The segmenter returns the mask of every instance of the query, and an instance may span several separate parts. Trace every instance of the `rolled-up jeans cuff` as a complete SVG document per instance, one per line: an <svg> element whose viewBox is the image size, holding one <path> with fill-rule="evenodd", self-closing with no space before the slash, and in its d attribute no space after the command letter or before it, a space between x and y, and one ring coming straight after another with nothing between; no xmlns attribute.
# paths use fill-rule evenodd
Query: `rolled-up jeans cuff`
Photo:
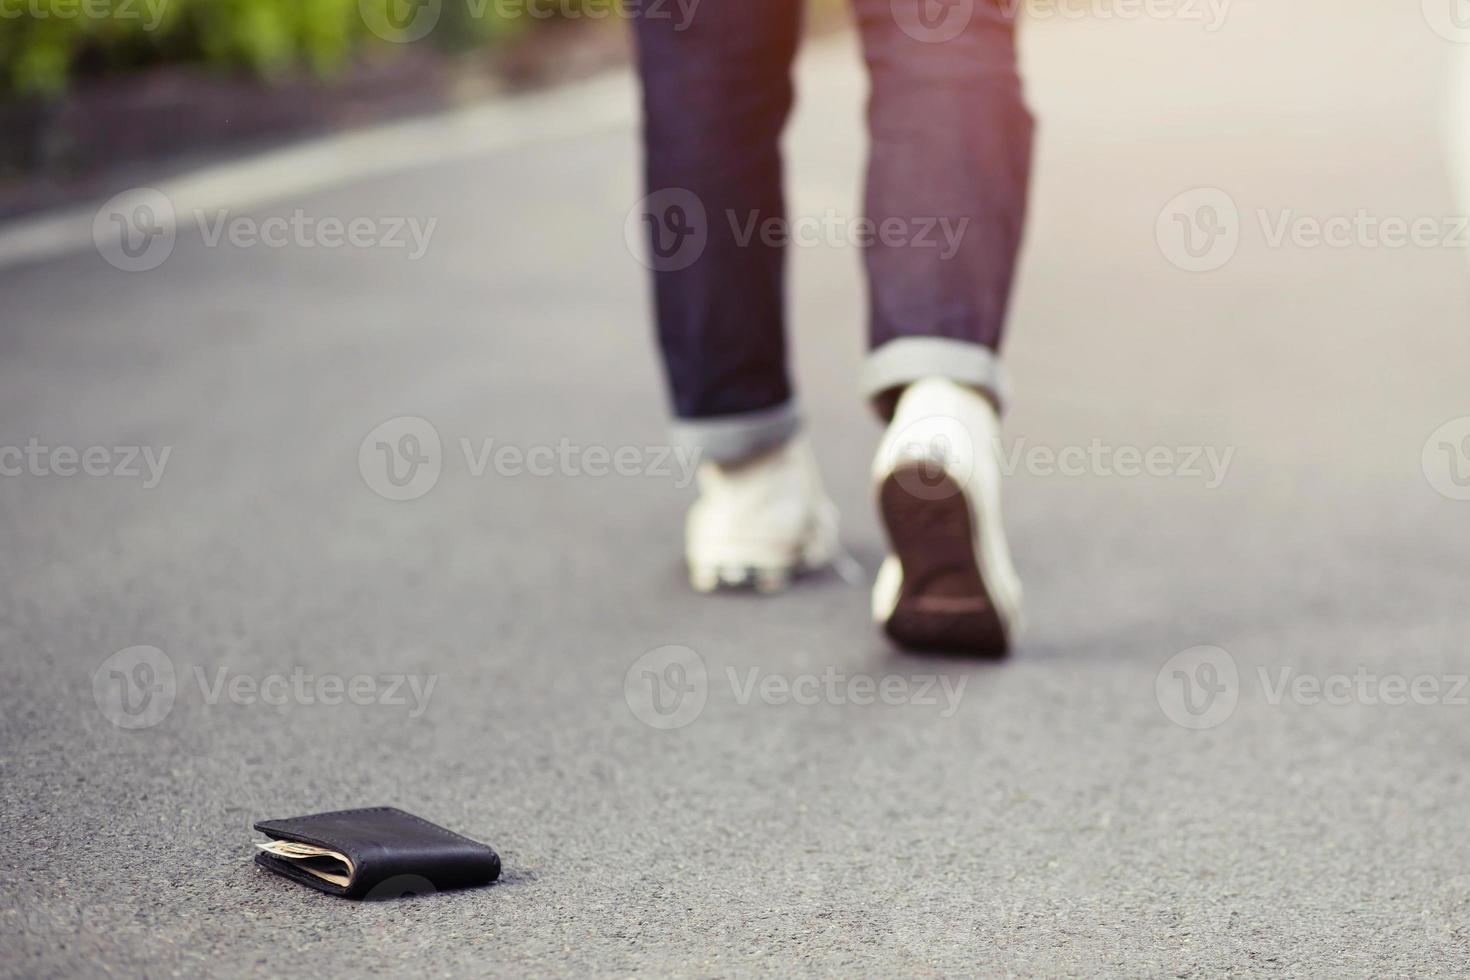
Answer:
<svg viewBox="0 0 1470 980"><path fill-rule="evenodd" d="M989 348L978 344L942 337L904 337L889 341L870 351L861 369L861 385L865 394L876 402L888 393L925 378L941 377L982 390L990 396L1000 413L1010 398L1010 382L997 354Z"/></svg>
<svg viewBox="0 0 1470 980"><path fill-rule="evenodd" d="M773 408L752 412L693 419L677 419L671 428L674 447L699 454L698 458L726 464L737 463L777 448L787 442L800 428L800 414L794 402L788 402Z"/></svg>

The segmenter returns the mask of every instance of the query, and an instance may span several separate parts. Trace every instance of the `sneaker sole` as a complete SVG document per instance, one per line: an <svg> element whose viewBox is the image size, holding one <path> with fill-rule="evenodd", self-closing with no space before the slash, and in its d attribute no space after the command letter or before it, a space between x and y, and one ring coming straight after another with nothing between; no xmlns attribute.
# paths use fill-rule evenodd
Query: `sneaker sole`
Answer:
<svg viewBox="0 0 1470 980"><path fill-rule="evenodd" d="M945 473L936 478L920 464L903 464L884 479L879 490L879 508L893 551L903 571L898 599L883 625L888 636L901 646L1002 658L1009 652L1009 634L977 561L978 542L970 507L959 484ZM906 487L922 485L929 490L927 497L916 496Z"/></svg>

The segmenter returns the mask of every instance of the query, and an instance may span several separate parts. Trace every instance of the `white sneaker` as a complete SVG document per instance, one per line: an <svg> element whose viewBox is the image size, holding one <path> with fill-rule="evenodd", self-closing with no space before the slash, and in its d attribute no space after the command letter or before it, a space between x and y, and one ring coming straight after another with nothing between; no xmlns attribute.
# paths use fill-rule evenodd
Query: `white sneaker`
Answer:
<svg viewBox="0 0 1470 980"><path fill-rule="evenodd" d="M767 454L730 468L714 462L702 462L696 474L701 495L689 512L686 524L686 556L693 588L707 593L720 586L754 585L759 592L776 592L787 586L794 575L831 564L837 551L837 510L823 489L814 456L804 438L799 436Z"/></svg>
<svg viewBox="0 0 1470 980"><path fill-rule="evenodd" d="M943 378L929 378L906 387L876 455L873 472L880 511L892 552L880 568L873 592L873 617L898 644L917 648L944 649L988 655L1004 655L1021 629L1022 591L1005 538L1000 505L999 423L991 403L977 391Z"/></svg>

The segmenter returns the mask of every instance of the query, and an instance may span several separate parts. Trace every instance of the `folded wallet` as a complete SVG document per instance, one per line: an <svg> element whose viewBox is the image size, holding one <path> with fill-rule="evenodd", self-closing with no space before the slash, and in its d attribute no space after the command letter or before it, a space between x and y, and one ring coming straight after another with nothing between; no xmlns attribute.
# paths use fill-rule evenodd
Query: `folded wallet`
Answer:
<svg viewBox="0 0 1470 980"><path fill-rule="evenodd" d="M455 889L489 883L499 877L501 862L494 849L391 806L324 813L256 823L253 827L271 839L257 844L256 863L266 869L323 892L349 898L369 896Z"/></svg>

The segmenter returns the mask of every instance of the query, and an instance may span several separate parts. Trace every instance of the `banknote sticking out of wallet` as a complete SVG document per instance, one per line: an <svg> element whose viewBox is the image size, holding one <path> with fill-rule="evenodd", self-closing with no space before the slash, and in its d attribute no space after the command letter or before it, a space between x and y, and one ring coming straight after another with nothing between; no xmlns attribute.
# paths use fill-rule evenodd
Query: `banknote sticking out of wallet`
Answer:
<svg viewBox="0 0 1470 980"><path fill-rule="evenodd" d="M285 861L293 862L296 867L342 888L349 888L354 871L352 860L338 852L290 840L271 840L255 843L258 849Z"/></svg>
<svg viewBox="0 0 1470 980"><path fill-rule="evenodd" d="M377 807L258 822L254 827L270 839L256 842L256 863L267 870L326 893L351 898L395 897L406 892L422 893L485 885L499 877L500 860L494 849L394 807Z"/></svg>

